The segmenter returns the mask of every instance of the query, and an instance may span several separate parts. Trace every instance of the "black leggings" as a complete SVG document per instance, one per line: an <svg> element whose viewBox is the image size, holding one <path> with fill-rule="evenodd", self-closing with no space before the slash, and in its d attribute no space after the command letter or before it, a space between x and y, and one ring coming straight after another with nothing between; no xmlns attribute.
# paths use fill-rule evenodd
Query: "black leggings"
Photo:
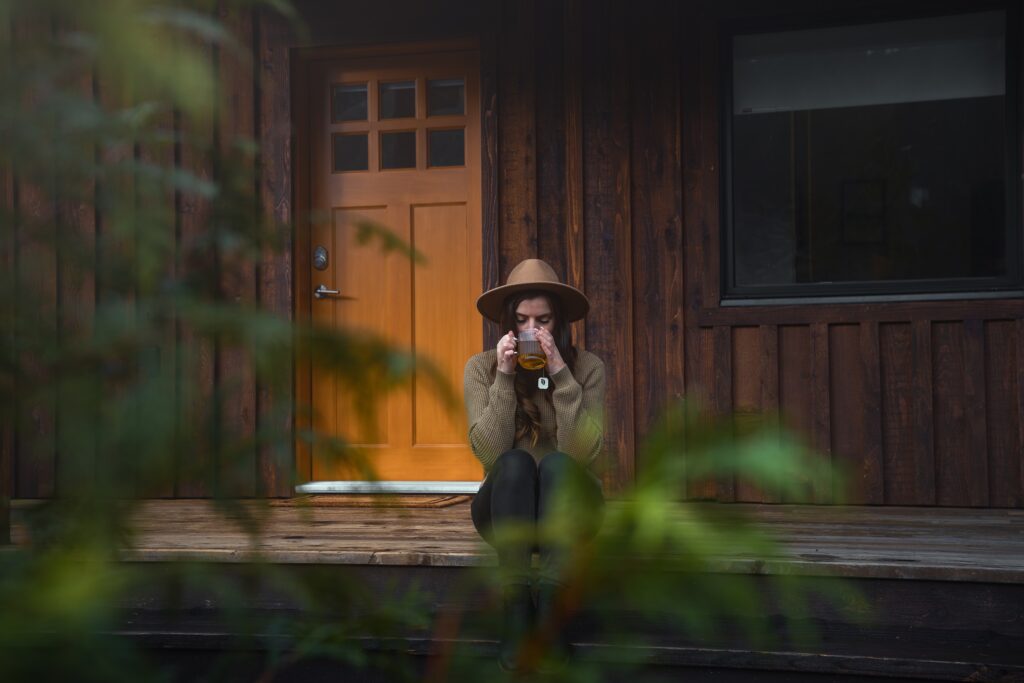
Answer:
<svg viewBox="0 0 1024 683"><path fill-rule="evenodd" d="M559 575L562 560L559 549L533 543L523 543L499 547L495 543L493 527L507 522L536 525L551 513L555 493L571 478L579 494L572 502L582 508L576 512L580 537L571 540L578 542L587 540L597 533L604 501L599 480L569 456L560 452L549 453L538 464L527 451L515 449L500 455L472 502L471 513L474 525L482 537L498 551L499 564L507 573L511 581L529 580L533 551L539 551L542 574L555 581Z"/></svg>

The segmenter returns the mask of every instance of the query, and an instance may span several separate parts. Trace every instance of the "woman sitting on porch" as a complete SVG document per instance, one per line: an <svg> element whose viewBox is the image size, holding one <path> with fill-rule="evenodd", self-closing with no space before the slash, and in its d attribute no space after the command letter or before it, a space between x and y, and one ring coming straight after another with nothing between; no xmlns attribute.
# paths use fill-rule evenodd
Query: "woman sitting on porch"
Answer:
<svg viewBox="0 0 1024 683"><path fill-rule="evenodd" d="M557 520L570 523L572 542L585 540L597 532L603 500L600 481L589 469L601 449L605 383L604 365L596 355L574 347L569 324L586 316L590 303L581 291L560 282L552 267L540 259L527 259L512 269L506 284L483 293L476 303L480 312L507 331L494 348L473 356L465 367L465 393L471 446L487 475L471 506L472 521L482 537L497 549L503 587L504 627L498 661L505 670L521 668L520 646L534 625L545 625L558 658L568 656L568 647L553 609L557 604L567 545L547 543L524 533L568 509L555 504L557 492L572 489L572 519ZM547 363L538 369L526 369L537 364L536 354L528 354L527 341L532 331ZM540 571L532 572L532 556L535 549L540 554ZM501 528L517 530L502 540Z"/></svg>

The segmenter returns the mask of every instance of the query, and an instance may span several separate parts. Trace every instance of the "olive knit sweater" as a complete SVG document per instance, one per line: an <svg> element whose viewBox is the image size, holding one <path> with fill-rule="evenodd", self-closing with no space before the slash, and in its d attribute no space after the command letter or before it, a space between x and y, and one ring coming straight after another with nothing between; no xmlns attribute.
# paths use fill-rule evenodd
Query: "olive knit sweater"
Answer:
<svg viewBox="0 0 1024 683"><path fill-rule="evenodd" d="M537 460L553 451L562 451L584 465L589 465L601 451L603 440L605 378L604 363L595 355L583 350L578 351L575 373L566 366L550 377L551 403L542 395L546 392L538 389L533 397L541 418L540 434L536 444L531 444L529 434L515 441L515 418L517 407L513 376L498 371L496 365L496 351L492 349L473 356L466 364L464 379L465 400L467 409L470 445L487 472L502 453L517 447L527 451Z"/></svg>

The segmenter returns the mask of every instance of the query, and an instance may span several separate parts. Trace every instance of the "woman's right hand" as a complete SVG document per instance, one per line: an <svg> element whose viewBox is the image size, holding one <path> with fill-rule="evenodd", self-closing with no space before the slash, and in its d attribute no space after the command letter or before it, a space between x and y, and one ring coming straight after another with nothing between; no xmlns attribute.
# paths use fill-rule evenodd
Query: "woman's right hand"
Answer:
<svg viewBox="0 0 1024 683"><path fill-rule="evenodd" d="M516 343L517 341L513 332L511 330L499 340L496 347L497 357L497 367L500 372L511 375L515 373L516 359Z"/></svg>

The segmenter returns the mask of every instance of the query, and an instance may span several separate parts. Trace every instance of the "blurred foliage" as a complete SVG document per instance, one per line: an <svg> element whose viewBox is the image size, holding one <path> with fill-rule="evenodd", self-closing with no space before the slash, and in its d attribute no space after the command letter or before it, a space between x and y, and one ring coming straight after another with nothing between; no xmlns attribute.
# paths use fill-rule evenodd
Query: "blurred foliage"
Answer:
<svg viewBox="0 0 1024 683"><path fill-rule="evenodd" d="M457 402L434 367L363 332L297 326L286 312L229 296L234 284L287 248L290 227L269 221L254 192L260 151L252 139L228 139L218 126L223 114L211 54L251 65L249 52L232 36L217 10L259 9L296 20L283 1L161 2L154 0L0 0L0 174L6 194L0 208L0 429L7 439L16 433L19 459L57 462L53 495L23 510L26 537L0 554L0 680L161 680L172 675L159 669L137 639L120 637L133 596L159 591L168 614L190 619L216 605L214 627L239 636L201 675L208 680L238 679L237 659L247 643L267 655L254 677L263 680L306 658L323 657L389 671L392 681L414 677L411 661L395 656L403 647L365 649L366 637L382 643L407 633L438 634L442 650L427 669L434 681L498 676L493 660L462 649L478 634L493 638L498 608L463 614L446 612L433 625L429 595L401 588L375 593L337 567L298 573L261 562L221 567L186 562L145 565L118 560L133 538L132 518L143 499L189 493L210 496L225 522L249 532L256 549L269 507L231 497L234 473L252 467L255 453L275 463L291 463L296 436L372 477L372 467L342 437L292 429L292 419L308 415L311 406L291 404L293 361L299 348L353 396L364 424L372 424L376 394L404 386L415 368L454 410ZM637 485L606 510L603 531L592 544L568 544L561 580L569 587L559 611L523 649L530 667L543 662L551 634L585 611L622 666L638 665L647 625L658 623L700 639L721 635L722 618L738 624L752 644L767 645L778 629L763 616L771 611L801 625L806 598L785 573L765 574L784 605L761 609L765 596L745 572L716 571L727 556L764 564L777 556L777 547L726 507L683 504L687 481L742 476L796 501L808 486L833 486L831 471L782 430L711 421L688 405L670 413L641 455ZM264 392L255 433L224 419L223 411L239 393L238 377L211 378L211 357L234 353ZM357 239L422 263L422 257L382 226L362 224ZM575 537L573 491L568 489L559 521L540 533L558 542ZM580 657L572 668L550 675L561 680L598 680L608 665ZM495 595L500 573L484 570L460 590ZM289 610L252 609L265 593ZM185 231L179 217L188 216L203 229Z"/></svg>

